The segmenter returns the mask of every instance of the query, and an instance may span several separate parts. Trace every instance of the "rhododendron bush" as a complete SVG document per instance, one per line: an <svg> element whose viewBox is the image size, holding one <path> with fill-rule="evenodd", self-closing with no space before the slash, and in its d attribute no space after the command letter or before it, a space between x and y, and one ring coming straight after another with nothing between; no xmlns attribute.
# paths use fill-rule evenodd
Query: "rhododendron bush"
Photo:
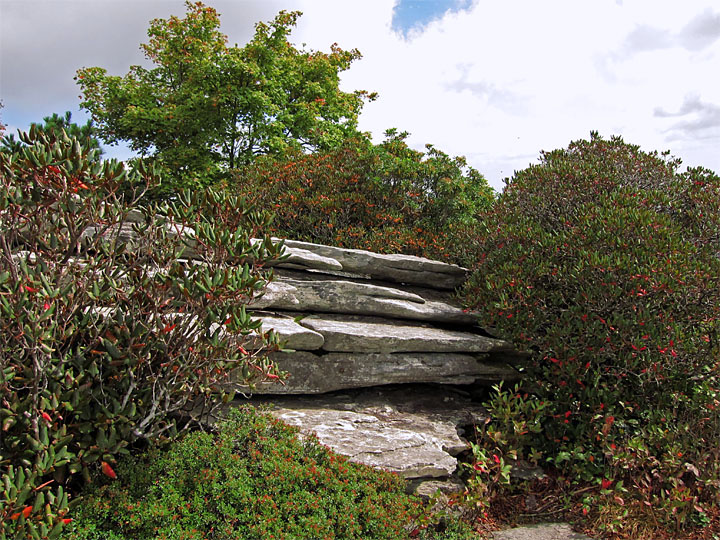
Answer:
<svg viewBox="0 0 720 540"><path fill-rule="evenodd" d="M178 427L173 414L203 403L204 398L218 395L231 367L251 382L270 374L261 354L248 354L243 346L258 327L243 306L264 287L269 275L259 266L265 258L277 256L279 247L268 239L251 244L250 237L261 237L268 217L240 200L215 193L179 194L175 203L142 208L142 220L129 216L136 200L120 197L119 190L128 174L152 183L153 171L127 172L122 164L98 161L95 150L60 131L45 132L36 125L11 152L0 152L0 442L0 538L57 537L68 520L69 498L94 470L114 478L113 462L137 440L156 440L171 436ZM187 244L179 238L180 231L194 237L194 263L182 263Z"/></svg>
<svg viewBox="0 0 720 540"><path fill-rule="evenodd" d="M385 143L374 145L362 138L350 139L337 149L308 155L300 154L280 159L262 158L237 172L228 187L247 194L259 205L276 212L271 231L281 237L351 248L367 249L384 253L401 253L424 256L454 262L464 262L465 249L461 234L476 225L476 214L492 205L494 193L483 176L460 157L453 158L429 145L425 153L408 148L405 140L408 134L389 129Z"/></svg>
<svg viewBox="0 0 720 540"><path fill-rule="evenodd" d="M705 505L717 500L720 456L720 177L705 169L692 169L679 174L679 162L655 153L647 153L616 138L605 140L593 133L592 139L574 142L566 149L542 154L541 163L515 174L486 220L490 234L476 238L476 270L462 293L468 306L481 310L481 324L533 354L534 368L529 378L538 382L536 397L544 406L543 430L529 435L528 446L542 449L548 462L587 481L602 477L603 493L612 501L610 486L633 485L638 500L619 500L633 512L649 514L647 521L682 528L702 522Z"/></svg>

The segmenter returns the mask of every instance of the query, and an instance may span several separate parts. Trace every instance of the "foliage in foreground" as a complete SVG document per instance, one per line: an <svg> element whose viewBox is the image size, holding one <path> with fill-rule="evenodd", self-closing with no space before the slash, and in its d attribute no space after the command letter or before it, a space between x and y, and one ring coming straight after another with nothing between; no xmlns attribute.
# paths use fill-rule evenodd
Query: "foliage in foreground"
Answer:
<svg viewBox="0 0 720 540"><path fill-rule="evenodd" d="M61 131L47 132L33 127L28 134L19 134L22 145L10 153L0 152L0 413L0 538L57 538L68 519L69 499L93 470L114 475L112 463L138 439L158 440L173 434L177 425L171 415L220 391L216 385L224 381L231 366L250 378L265 375L267 366L242 348L259 324L251 321L243 306L263 288L269 277L255 264L278 254L269 239L251 245L250 238L260 236L268 218L236 198L227 198L213 193L180 195L175 205L145 207L142 221L129 216L135 200L125 200L117 194L129 173L151 181L151 171L127 172L122 164L98 161L95 151ZM180 231L194 235L194 265L177 261L187 247L179 239Z"/></svg>
<svg viewBox="0 0 720 540"><path fill-rule="evenodd" d="M404 481L395 475L352 463L328 450L313 438L298 438L296 429L248 407L231 411L229 419L221 423L217 434L198 432L188 434L166 450L154 449L144 455L123 461L118 468L118 479L95 485L75 512L70 540L199 539L203 538L255 540L259 538L292 539L401 539L411 534L418 538L470 538L470 532L456 522L446 534L434 532L431 528L413 532L413 523L421 512L418 502L404 493Z"/></svg>
<svg viewBox="0 0 720 540"><path fill-rule="evenodd" d="M383 253L402 253L458 262L466 262L464 244L459 233L475 226L477 213L491 208L495 195L480 172L467 165L463 157L453 158L429 145L426 152L414 151L404 142L408 134L389 129L385 143L376 146L364 139L349 139L338 148L309 155L297 155L282 159L268 158L256 160L253 164L238 171L230 181L229 187L241 193L249 193L259 206L273 210L276 216L272 224L272 233L282 237L350 248L367 249Z"/></svg>
<svg viewBox="0 0 720 540"><path fill-rule="evenodd" d="M542 154L542 162L514 175L489 217L491 233L477 242L478 263L463 293L467 305L481 310L481 324L533 354L534 368L529 379L539 381L534 396L519 397L515 418L508 417L499 428L520 452L546 461L579 481L596 482L599 489L585 500L585 510L601 521L608 532L617 532L641 522L677 531L705 523L705 506L718 503L720 451L720 319L720 177L705 169L692 169L678 174L678 162L643 152L617 138L607 141L594 134L591 139L574 142L566 149ZM515 429L527 419L537 422L538 408L532 402L542 406L539 418L543 429ZM499 455L498 440L485 441ZM496 399L496 404L515 400L510 397Z"/></svg>
<svg viewBox="0 0 720 540"><path fill-rule="evenodd" d="M63 129L68 136L76 138L83 146L96 151L92 154L88 153L86 157L96 160L101 160L102 151L100 143L96 136L96 132L91 120L88 120L84 125L79 125L72 121L72 115L70 111L67 111L61 116L54 112L51 116L43 117L43 123L33 123L35 129L39 129L56 137L60 136L60 133ZM8 153L19 152L23 146L23 142L15 138L14 134L9 134L3 137L0 148L0 152L4 152Z"/></svg>
<svg viewBox="0 0 720 540"><path fill-rule="evenodd" d="M124 77L108 75L101 67L79 69L77 77L84 99L81 105L90 112L101 137L108 142L128 141L132 149L157 158L171 174L174 187L196 185L198 181L210 183L225 171L250 162L259 154L281 154L289 150L320 150L330 148L357 131L357 118L364 101L375 97L361 91L349 93L339 90L339 74L361 55L357 50L345 51L334 44L330 53L297 49L287 40L300 12L280 12L271 23L257 23L253 39L243 47L227 46L227 37L221 32L219 15L213 8L187 1L186 16L152 20L148 30L149 42L140 46L154 66L151 70L134 65Z"/></svg>

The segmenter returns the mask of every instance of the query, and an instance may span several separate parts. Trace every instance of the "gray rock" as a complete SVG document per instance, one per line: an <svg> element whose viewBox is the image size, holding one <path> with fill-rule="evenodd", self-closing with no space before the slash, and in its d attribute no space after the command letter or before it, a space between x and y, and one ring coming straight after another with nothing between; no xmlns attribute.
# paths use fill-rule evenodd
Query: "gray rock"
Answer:
<svg viewBox="0 0 720 540"><path fill-rule="evenodd" d="M321 348L324 342L323 336L299 324L290 316L285 317L269 315L255 315L252 320L260 320L262 323L262 331L266 332L272 329L277 333L282 344L285 348L297 350L316 350Z"/></svg>
<svg viewBox="0 0 720 540"><path fill-rule="evenodd" d="M396 472L406 478L433 477L447 477L455 471L457 462L454 456L468 447L467 442L458 435L458 425L484 422L486 418L485 410L452 390L423 385L413 385L405 388L376 389L329 396L253 398L250 403L271 405L270 414L300 428L302 434L315 433L321 443L356 462Z"/></svg>
<svg viewBox="0 0 720 540"><path fill-rule="evenodd" d="M289 373L289 377L282 386L271 382L259 384L253 392L257 394L320 394L344 389L359 388L404 383L470 384L478 380L495 382L517 380L518 372L507 364L489 361L482 354L477 356L448 353L395 353L391 354L331 353L320 355L302 351L291 353L273 353L271 357L280 370Z"/></svg>
<svg viewBox="0 0 720 540"><path fill-rule="evenodd" d="M493 540L593 540L584 534L574 532L569 524L559 523L553 523L551 524L541 524L524 526L493 533Z"/></svg>
<svg viewBox="0 0 720 540"><path fill-rule="evenodd" d="M338 261L330 257L326 257L309 250L300 248L294 248L290 249L285 249L284 253L288 257L281 261L271 261L266 265L272 267L277 266L287 268L303 270L312 269L319 270L342 271L344 266Z"/></svg>
<svg viewBox="0 0 720 540"><path fill-rule="evenodd" d="M362 250L340 248L299 241L285 240L286 251L295 259L289 262L278 262L277 266L288 266L296 269L307 251L337 261L342 267L337 269L351 274L368 275L373 278L403 283L419 284L434 288L447 289L453 289L459 286L466 278L467 270L459 266L408 255L385 255ZM317 268L311 259L306 259L300 267L307 268Z"/></svg>
<svg viewBox="0 0 720 540"><path fill-rule="evenodd" d="M279 270L276 274L275 280L269 284L263 296L253 300L251 307L262 309L297 310L317 312L365 315L469 325L473 325L476 321L475 315L463 311L448 293L441 293L432 290L389 285L381 283L347 279L333 279L328 276Z"/></svg>
<svg viewBox="0 0 720 540"><path fill-rule="evenodd" d="M439 494L448 495L452 495L463 492L466 488L465 484L456 476L452 476L447 478L441 478L429 480L423 479L417 479L409 482L406 491L420 497L426 501Z"/></svg>
<svg viewBox="0 0 720 540"><path fill-rule="evenodd" d="M382 353L405 352L436 352L475 353L510 351L511 347L507 342L474 333L440 329L424 324L416 324L379 318L344 315L313 315L302 320L302 325L322 334L326 340L322 348L327 351L344 352L373 352Z"/></svg>

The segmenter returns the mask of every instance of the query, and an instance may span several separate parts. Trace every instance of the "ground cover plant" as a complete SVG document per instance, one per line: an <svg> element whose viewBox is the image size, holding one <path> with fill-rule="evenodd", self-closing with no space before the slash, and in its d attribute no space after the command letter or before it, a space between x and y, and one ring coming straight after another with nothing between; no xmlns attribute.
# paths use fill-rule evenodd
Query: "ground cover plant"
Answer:
<svg viewBox="0 0 720 540"><path fill-rule="evenodd" d="M274 209L275 217L270 229L276 236L350 248L367 249L383 253L401 253L460 263L468 263L463 233L477 224L476 216L493 205L494 193L483 176L461 157L452 157L428 144L425 152L412 149L405 142L408 134L388 129L384 143L374 145L364 137L350 138L337 148L322 152L259 158L250 165L239 169L228 182L229 189L248 194L262 207Z"/></svg>
<svg viewBox="0 0 720 540"><path fill-rule="evenodd" d="M237 539L363 539L440 538L461 540L470 537L471 531L456 520L440 532L422 521L426 517L419 501L405 494L404 481L396 475L348 462L346 458L335 454L310 437L298 439L296 429L250 408L232 410L216 434L198 432L190 433L168 450L157 449L121 463L117 469L118 479L104 481L93 486L76 512L69 540L127 540L196 538Z"/></svg>
<svg viewBox="0 0 720 540"><path fill-rule="evenodd" d="M268 239L251 244L250 237L261 237L268 218L240 200L215 193L181 194L172 205L148 205L130 221L130 210L139 201L118 195L128 174L152 181L153 171L128 172L121 163L98 160L90 144L68 136L62 129L47 131L35 125L13 150L0 153L0 497L0 538L56 538L67 521L73 494L98 470L113 477L113 463L138 440L156 441L171 437L178 426L172 415L208 397L222 398L221 384L232 367L251 381L274 373L260 354L247 352L244 347L257 328L243 306L266 285L269 276L258 264L277 255L279 248ZM194 265L178 261L189 246L180 240L181 232L193 236ZM270 334L256 339L270 347L276 339Z"/></svg>
<svg viewBox="0 0 720 540"><path fill-rule="evenodd" d="M495 399L494 409L516 398L515 412L482 441L494 457L478 465L498 473L502 451L511 449L555 467L565 478L597 487L578 501L587 520L606 533L631 538L654 538L666 533L677 538L709 523L717 513L720 478L720 322L720 177L703 168L678 173L679 161L644 151L617 138L606 140L593 133L591 139L573 142L568 148L542 154L541 163L515 174L486 220L489 234L476 237L477 265L463 293L467 305L481 311L481 324L533 354L530 393ZM529 418L542 429L518 428Z"/></svg>

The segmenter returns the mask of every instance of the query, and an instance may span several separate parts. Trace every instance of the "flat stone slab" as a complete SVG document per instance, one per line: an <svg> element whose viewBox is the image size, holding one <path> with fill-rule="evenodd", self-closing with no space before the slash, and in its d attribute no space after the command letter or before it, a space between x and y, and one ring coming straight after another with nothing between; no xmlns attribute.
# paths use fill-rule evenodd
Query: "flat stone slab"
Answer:
<svg viewBox="0 0 720 540"><path fill-rule="evenodd" d="M457 467L455 455L468 448L467 442L458 435L458 426L483 423L487 418L485 410L457 391L426 385L408 385L399 388L373 389L324 396L252 398L250 404L270 404L270 414L292 425L298 426L303 434L315 433L321 443L356 462L396 472L406 478L449 477ZM245 404L248 400L235 400L236 405Z"/></svg>
<svg viewBox="0 0 720 540"><path fill-rule="evenodd" d="M488 360L484 355L466 355L450 353L331 353L320 355L304 351L291 353L275 353L270 356L280 370L288 373L289 377L283 385L272 382L258 384L253 392L257 394L320 394L344 389L363 388L393 384L407 383L471 384L479 380L485 382L493 382L517 380L521 374L507 363ZM248 388L241 388L246 393Z"/></svg>
<svg viewBox="0 0 720 540"><path fill-rule="evenodd" d="M513 350L509 344L501 340L469 332L442 329L423 324L415 324L387 319L346 315L312 315L302 320L300 324L323 335L324 339L323 350L337 352L389 353L400 352L486 353Z"/></svg>
<svg viewBox="0 0 720 540"><path fill-rule="evenodd" d="M313 273L304 273L278 269L275 274L275 280L269 284L263 295L253 300L249 306L260 309L267 309L365 315L413 320L428 321L466 325L470 326L476 324L476 316L462 310L449 292L441 292L430 289L412 288L375 281L341 278Z"/></svg>
<svg viewBox="0 0 720 540"><path fill-rule="evenodd" d="M531 525L494 532L492 538L495 540L593 540L584 534L574 532L569 524L559 523L553 523L551 524L545 524Z"/></svg>
<svg viewBox="0 0 720 540"><path fill-rule="evenodd" d="M282 344L287 348L297 350L317 350L321 348L324 342L323 336L316 332L295 322L294 318L289 316L285 317L274 315L260 315L258 316L254 314L253 319L262 321L262 331L266 332L272 329L277 333Z"/></svg>
<svg viewBox="0 0 720 540"><path fill-rule="evenodd" d="M459 266L414 256L390 254L379 254L364 250L340 248L305 242L286 240L283 246L291 258L273 264L277 266L301 269L326 269L330 259L336 261L341 267L332 269L352 274L363 275L382 280L423 285L433 288L444 289L455 289L466 279L467 270ZM309 253L322 257L325 268L319 268L312 257L303 258Z"/></svg>

